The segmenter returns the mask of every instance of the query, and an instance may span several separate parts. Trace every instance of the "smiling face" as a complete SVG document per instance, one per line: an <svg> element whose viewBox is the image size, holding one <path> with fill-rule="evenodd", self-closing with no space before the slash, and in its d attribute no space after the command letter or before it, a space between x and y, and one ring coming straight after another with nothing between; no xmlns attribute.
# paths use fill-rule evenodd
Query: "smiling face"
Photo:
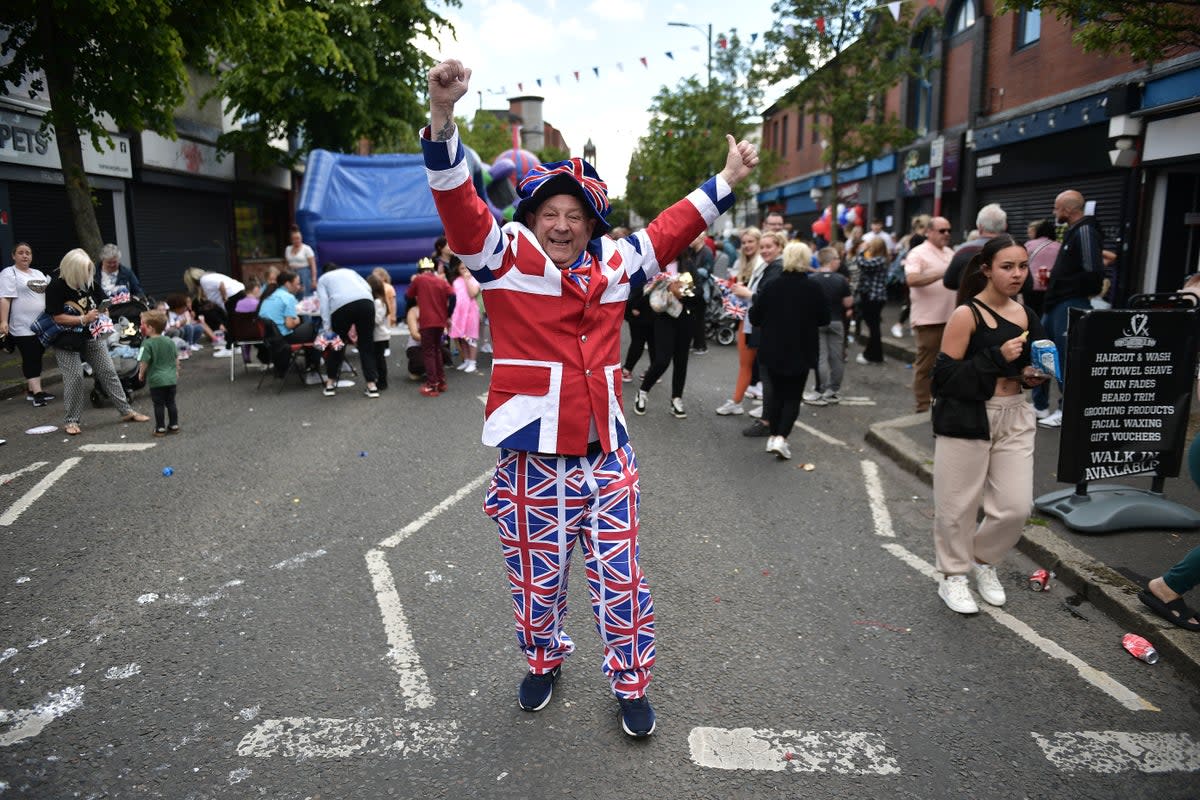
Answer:
<svg viewBox="0 0 1200 800"><path fill-rule="evenodd" d="M764 261L769 263L781 255L781 249L775 238L770 236L764 236L761 241L759 247L759 253Z"/></svg>
<svg viewBox="0 0 1200 800"><path fill-rule="evenodd" d="M994 288L1005 296L1012 297L1020 292L1027 278L1029 265L1028 253L1022 245L1012 245L996 252L990 265L985 265L982 270Z"/></svg>
<svg viewBox="0 0 1200 800"><path fill-rule="evenodd" d="M741 246L740 251L745 260L749 261L758 253L760 241L760 237L748 233L741 236Z"/></svg>
<svg viewBox="0 0 1200 800"><path fill-rule="evenodd" d="M529 225L536 239L552 262L560 268L568 267L580 256L592 236L596 221L580 199L571 194L559 194L548 198L529 218Z"/></svg>

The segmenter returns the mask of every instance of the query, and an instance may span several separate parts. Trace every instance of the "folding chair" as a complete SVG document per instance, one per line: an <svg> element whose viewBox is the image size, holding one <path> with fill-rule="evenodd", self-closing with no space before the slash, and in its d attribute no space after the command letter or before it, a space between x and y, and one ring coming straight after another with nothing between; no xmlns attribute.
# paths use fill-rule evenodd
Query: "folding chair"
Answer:
<svg viewBox="0 0 1200 800"><path fill-rule="evenodd" d="M271 353L272 362L269 369L265 371L261 377L257 388L261 388L262 383L269 374L279 378L280 382L277 392L281 392L288 374L295 371L303 384L307 365L306 349L312 347L313 341L291 343L280 334L276 325L269 320L260 320L265 333L265 343Z"/></svg>
<svg viewBox="0 0 1200 800"><path fill-rule="evenodd" d="M235 312L230 313L227 322L227 332L228 346L232 348L243 346L261 345L266 343L266 335L263 322L258 316L256 312ZM235 380L235 357L230 357L230 382ZM249 358L244 351L242 357L244 370L248 371Z"/></svg>

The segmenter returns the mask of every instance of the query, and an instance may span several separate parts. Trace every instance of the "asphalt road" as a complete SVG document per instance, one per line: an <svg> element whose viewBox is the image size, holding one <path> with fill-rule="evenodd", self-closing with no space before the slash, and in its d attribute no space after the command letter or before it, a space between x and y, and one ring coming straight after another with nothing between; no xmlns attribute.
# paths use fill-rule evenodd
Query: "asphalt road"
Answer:
<svg viewBox="0 0 1200 800"><path fill-rule="evenodd" d="M228 383L225 362L201 356L187 362L180 389L181 435L152 440L149 426L120 424L112 408L86 410L82 437L23 435L35 423L61 424L61 404L35 410L17 398L0 407L0 602L0 797L324 798L771 797L1185 798L1198 796L1200 705L1196 689L1164 663L1148 666L1121 650L1122 629L1060 587L1040 595L1023 588L1033 564L1015 552L1000 569L1011 599L1003 611L963 618L943 607L930 576L932 499L928 488L862 443L868 424L908 412L907 368L849 366L843 395L858 403L803 411L788 463L763 453L765 440L741 437L746 420L713 415L732 385L737 357L729 347L692 359L685 421L668 415L669 377L652 393L648 415L629 418L642 475L642 559L657 604L658 660L651 690L660 725L648 742L625 738L599 664L600 650L577 565L569 628L578 646L546 711L524 714L514 700L524 662L515 647L500 550L480 502L496 453L478 443L486 375L452 373L449 393L427 400L400 376L379 401L349 389L325 399L315 387L255 388L257 374ZM138 451L80 449L100 445L151 445Z"/></svg>

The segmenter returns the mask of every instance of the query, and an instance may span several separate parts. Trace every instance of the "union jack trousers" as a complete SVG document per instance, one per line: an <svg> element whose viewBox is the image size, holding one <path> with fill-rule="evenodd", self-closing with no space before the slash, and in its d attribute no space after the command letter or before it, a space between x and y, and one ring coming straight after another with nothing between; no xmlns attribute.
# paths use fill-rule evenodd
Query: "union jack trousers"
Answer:
<svg viewBox="0 0 1200 800"><path fill-rule="evenodd" d="M592 609L605 652L601 667L618 698L630 699L644 696L655 656L653 600L638 561L638 471L632 447L627 443L613 452L582 456L556 456L503 448L484 503L484 512L497 523L511 589L518 642L535 674L549 672L575 649L563 627L567 609L569 560L577 542L582 547Z"/></svg>

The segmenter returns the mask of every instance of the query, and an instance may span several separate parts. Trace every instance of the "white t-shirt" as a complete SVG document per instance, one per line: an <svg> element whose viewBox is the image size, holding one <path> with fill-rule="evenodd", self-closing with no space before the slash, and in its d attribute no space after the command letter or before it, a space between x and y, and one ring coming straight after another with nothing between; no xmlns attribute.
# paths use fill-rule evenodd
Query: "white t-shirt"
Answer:
<svg viewBox="0 0 1200 800"><path fill-rule="evenodd" d="M289 271L298 274L311 274L311 268L309 262L309 258L315 258L315 254L311 247L306 244L302 244L298 252L293 252L293 248L289 245L285 250L285 258Z"/></svg>
<svg viewBox="0 0 1200 800"><path fill-rule="evenodd" d="M46 275L31 267L26 273L11 265L0 272L0 297L10 298L11 302L8 321L10 334L14 336L28 336L33 335L30 325L45 309L45 288L49 281ZM32 282L36 286L40 283L41 292L36 292L28 285Z"/></svg>
<svg viewBox="0 0 1200 800"><path fill-rule="evenodd" d="M224 308L225 300L221 298L220 287L224 285L226 300L245 290L245 285L238 281L224 274L215 272L207 272L199 279L200 287L207 299L219 307Z"/></svg>

